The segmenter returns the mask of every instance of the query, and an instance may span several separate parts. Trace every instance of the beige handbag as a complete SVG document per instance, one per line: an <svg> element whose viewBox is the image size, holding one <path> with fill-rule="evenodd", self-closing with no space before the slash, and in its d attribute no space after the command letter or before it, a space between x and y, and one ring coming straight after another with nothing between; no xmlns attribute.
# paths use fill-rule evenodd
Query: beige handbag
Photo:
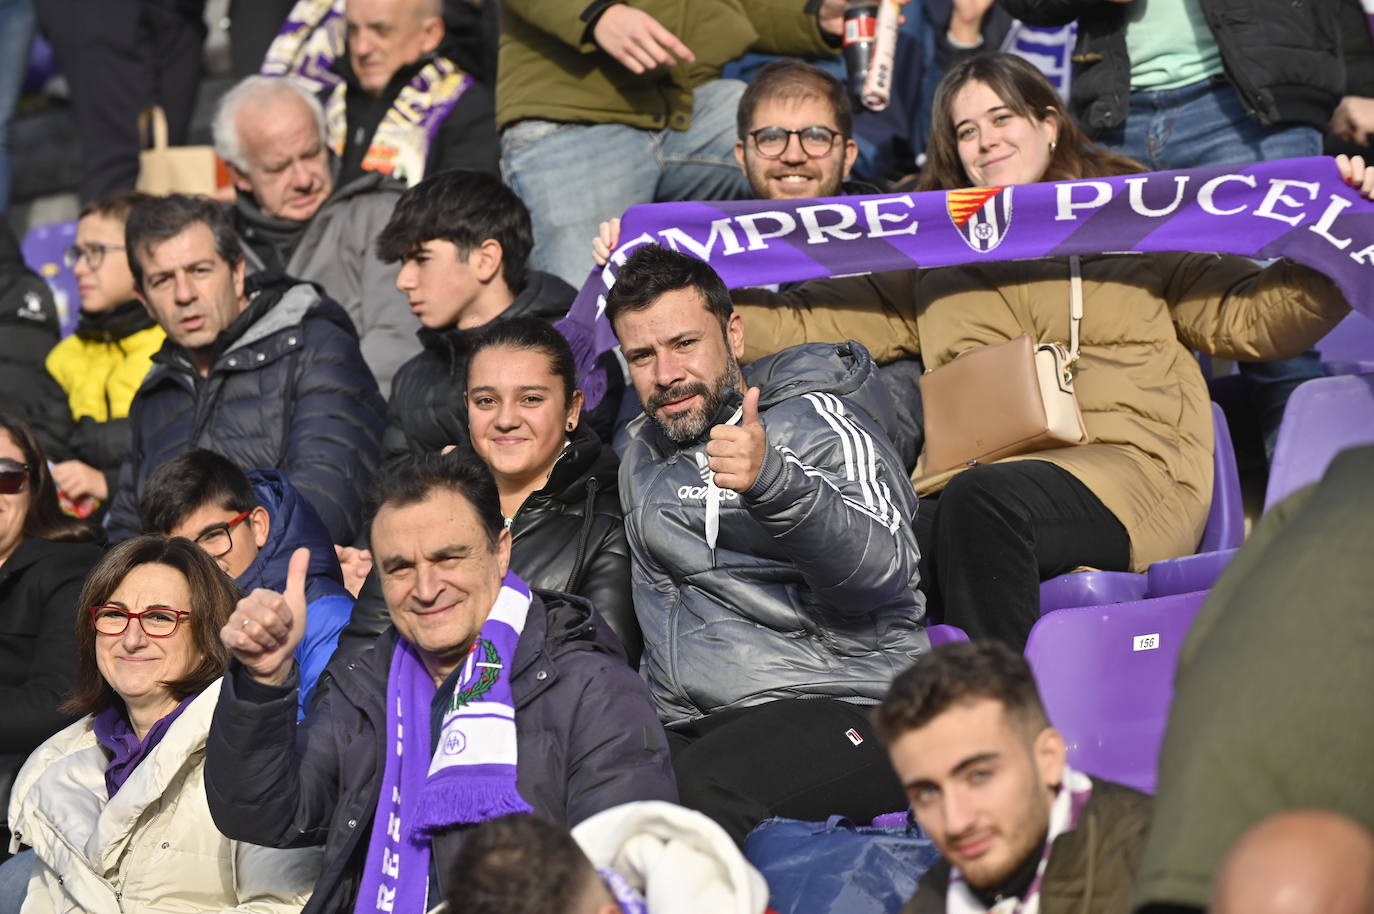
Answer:
<svg viewBox="0 0 1374 914"><path fill-rule="evenodd" d="M172 193L200 194L214 196L218 188L229 186L229 176L224 165L215 154L212 146L193 146L169 147L165 112L155 105L139 116L139 135L147 137L151 126L151 147L140 152L139 172L136 189L153 195L164 195Z"/></svg>
<svg viewBox="0 0 1374 914"><path fill-rule="evenodd" d="M924 409L925 441L922 470L924 478L965 466L991 462L1014 455L1086 443L1087 437L1073 387L1073 368L1079 357L1079 330L1083 312L1080 260L1070 256L1070 342L1068 351L1058 342L1036 344L1025 334L1007 342L965 351L948 363L925 373L919 381Z"/></svg>

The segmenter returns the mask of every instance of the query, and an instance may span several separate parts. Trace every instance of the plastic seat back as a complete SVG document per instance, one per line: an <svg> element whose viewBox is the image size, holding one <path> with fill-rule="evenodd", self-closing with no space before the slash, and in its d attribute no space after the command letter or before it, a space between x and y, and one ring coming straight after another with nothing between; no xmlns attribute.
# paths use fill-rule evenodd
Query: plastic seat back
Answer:
<svg viewBox="0 0 1374 914"><path fill-rule="evenodd" d="M1223 409L1213 401L1211 407L1214 424L1214 479L1211 505L1205 529L1197 553L1206 553L1239 547L1244 539L1244 507L1236 458L1228 424Z"/></svg>
<svg viewBox="0 0 1374 914"><path fill-rule="evenodd" d="M967 642L971 640L963 630L957 626L942 624L928 626L926 630L932 649L943 644L958 642Z"/></svg>
<svg viewBox="0 0 1374 914"><path fill-rule="evenodd" d="M1034 672L1050 720L1066 739L1070 764L1080 770L1146 791L1154 791L1158 756L1169 709L1178 654L1193 619L1206 597L1205 591L1106 606L1060 610L1041 617L1030 634L1025 653Z"/></svg>
<svg viewBox="0 0 1374 914"><path fill-rule="evenodd" d="M1316 349L1320 352L1327 374L1334 375L1374 372L1374 320L1358 312L1353 311L1316 344Z"/></svg>
<svg viewBox="0 0 1374 914"><path fill-rule="evenodd" d="M1265 511L1298 489L1319 480L1335 456L1343 450L1360 445L1374 443L1374 375L1364 374L1314 379L1299 385L1289 398L1280 427L1271 464L1264 505Z"/></svg>

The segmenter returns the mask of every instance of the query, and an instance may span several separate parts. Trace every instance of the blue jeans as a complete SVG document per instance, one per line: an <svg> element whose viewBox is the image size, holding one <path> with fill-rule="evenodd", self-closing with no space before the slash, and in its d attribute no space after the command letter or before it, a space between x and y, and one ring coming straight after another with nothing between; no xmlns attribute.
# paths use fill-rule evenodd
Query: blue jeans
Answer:
<svg viewBox="0 0 1374 914"><path fill-rule="evenodd" d="M1321 155L1322 135L1316 128L1300 125L1263 126L1246 116L1241 99L1233 87L1222 78L1204 80L1178 89L1132 93L1125 127L1101 137L1103 144L1134 158L1154 170L1181 169L1226 164L1244 164L1275 159ZM1319 353L1310 351L1296 358L1266 363L1239 363L1239 372L1247 378L1253 408L1259 418L1267 455L1271 456L1287 398L1300 383L1324 375Z"/></svg>
<svg viewBox="0 0 1374 914"><path fill-rule="evenodd" d="M1222 78L1204 80L1178 89L1138 92L1131 94L1127 119L1123 127L1100 136L1101 144L1139 160L1151 170L1182 169L1224 164L1241 164L1284 158L1321 155L1322 135L1316 128L1303 125L1262 126L1247 116L1237 91Z"/></svg>
<svg viewBox="0 0 1374 914"><path fill-rule="evenodd" d="M29 880L36 861L36 853L30 848L25 848L0 865L0 914L18 914L27 895Z"/></svg>
<svg viewBox="0 0 1374 914"><path fill-rule="evenodd" d="M22 87L29 59L30 47L35 27L35 15L32 0L0 0L0 214L8 210L12 172L9 149L9 128Z"/></svg>
<svg viewBox="0 0 1374 914"><path fill-rule="evenodd" d="M601 221L619 216L633 204L701 199L744 199L752 195L732 152L736 141L735 114L745 83L733 80L716 80L696 88L691 126L687 131L641 129L617 124L580 124L526 119L503 130L501 168L505 181L524 201L532 216L535 244L530 263L533 268L552 273L579 288L593 265L591 246Z"/></svg>

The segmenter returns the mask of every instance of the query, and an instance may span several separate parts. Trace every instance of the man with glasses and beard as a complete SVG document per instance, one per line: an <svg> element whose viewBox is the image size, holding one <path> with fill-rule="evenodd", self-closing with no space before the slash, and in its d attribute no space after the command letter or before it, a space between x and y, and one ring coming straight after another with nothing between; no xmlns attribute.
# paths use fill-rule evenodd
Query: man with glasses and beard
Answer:
<svg viewBox="0 0 1374 914"><path fill-rule="evenodd" d="M627 260L607 295L606 314L619 340L645 414L630 425L631 441L621 463L620 489L632 559L635 608L645 637L641 669L668 735L682 803L714 817L737 842L768 815L815 819L839 812L859 822L901 807L904 798L867 719L895 675L928 649L913 532L916 498L883 427L891 415L869 355L855 343L797 346L740 369L745 329L720 278L703 261L656 246L644 246Z"/></svg>
<svg viewBox="0 0 1374 914"><path fill-rule="evenodd" d="M309 705L316 681L336 649L339 634L350 618L355 598L347 591L329 533L309 502L275 469L252 469L246 473L228 459L206 449L194 449L162 464L150 475L139 501L143 532L190 539L203 549L247 594L258 588L284 592L291 555L301 546L311 550L304 590L309 612L306 632L294 652L300 671L299 711L302 716Z"/></svg>
<svg viewBox="0 0 1374 914"><path fill-rule="evenodd" d="M845 87L828 72L799 60L784 57L762 66L742 95L737 109L735 157L756 199L780 200L880 193L878 188L848 179L859 150L853 138L853 110ZM919 358L897 360L879 367L878 376L892 403L893 421L888 430L906 471L914 468L923 443L923 420L918 382L924 366ZM620 219L603 222L593 246L596 263L604 264L619 240Z"/></svg>

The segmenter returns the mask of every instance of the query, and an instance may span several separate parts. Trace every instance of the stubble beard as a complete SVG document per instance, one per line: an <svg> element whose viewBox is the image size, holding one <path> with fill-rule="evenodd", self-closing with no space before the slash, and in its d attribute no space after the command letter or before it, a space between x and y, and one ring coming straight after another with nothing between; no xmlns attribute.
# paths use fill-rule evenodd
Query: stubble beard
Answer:
<svg viewBox="0 0 1374 914"><path fill-rule="evenodd" d="M652 395L645 407L646 412L668 438L678 444L686 444L699 438L713 422L729 389L741 390L742 374L735 358L731 355L724 370L709 387L701 382L691 382ZM671 416L663 416L660 411L662 405L692 395L700 395L703 401L697 409Z"/></svg>

